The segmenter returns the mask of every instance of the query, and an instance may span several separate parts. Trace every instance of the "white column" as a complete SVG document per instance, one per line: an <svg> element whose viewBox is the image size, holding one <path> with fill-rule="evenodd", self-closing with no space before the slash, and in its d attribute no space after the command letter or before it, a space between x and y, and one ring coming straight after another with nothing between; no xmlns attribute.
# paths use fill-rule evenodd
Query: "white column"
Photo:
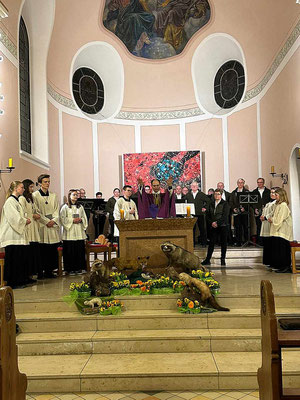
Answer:
<svg viewBox="0 0 300 400"><path fill-rule="evenodd" d="M224 189L228 191L230 186L229 177L229 168L228 149L228 124L227 117L225 116L223 117L222 118L222 123L223 143L223 149L224 169Z"/></svg>
<svg viewBox="0 0 300 400"><path fill-rule="evenodd" d="M58 109L58 118L59 138L59 155L60 175L60 187L61 201L63 204L64 190L64 153L63 134L62 113L61 109Z"/></svg>
<svg viewBox="0 0 300 400"><path fill-rule="evenodd" d="M257 140L258 158L258 176L261 177L262 177L262 159L261 140L261 128L260 109L260 100L258 100L257 103Z"/></svg>
<svg viewBox="0 0 300 400"><path fill-rule="evenodd" d="M97 193L99 190L99 163L98 150L99 152L98 145L98 125L96 121L93 121L92 124L93 147L93 156L94 174L93 172L94 178L94 193Z"/></svg>
<svg viewBox="0 0 300 400"><path fill-rule="evenodd" d="M180 150L182 151L186 151L186 137L185 124L186 123L182 122L180 124Z"/></svg>
<svg viewBox="0 0 300 400"><path fill-rule="evenodd" d="M135 127L135 152L137 153L141 153L141 128L140 124L136 124Z"/></svg>

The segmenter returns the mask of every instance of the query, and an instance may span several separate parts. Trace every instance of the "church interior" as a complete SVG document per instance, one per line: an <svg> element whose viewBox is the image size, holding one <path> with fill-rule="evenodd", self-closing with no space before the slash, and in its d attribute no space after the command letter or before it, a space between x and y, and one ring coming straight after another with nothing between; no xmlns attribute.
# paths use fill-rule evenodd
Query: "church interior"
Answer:
<svg viewBox="0 0 300 400"><path fill-rule="evenodd" d="M284 187L290 203L294 243L300 241L300 2L295 0L35 0L0 0L0 206L1 210L11 181L29 179L35 183L41 174L51 175L51 192L55 192L62 206L71 188L85 188L87 198L93 198L100 190L104 199L110 198L114 189L127 184L124 179L124 155L199 151L199 182L203 193L223 182L226 191L231 192L236 188L238 179L243 178L248 189L255 190L259 176L265 179L265 187ZM197 315L178 313L176 307L177 294L152 296L124 296L124 312L119 315L83 315L63 301L72 282L81 283L82 276L65 276L43 280L25 288L14 290L14 310L20 331L17 337L19 370L27 376L27 400L156 400L259 399L257 372L262 362L261 341L260 284L263 279L271 281L275 297L276 315L298 316L300 306L300 279L298 273L276 274L266 269L262 262L262 248L252 246L228 249L225 269L220 266L220 248L216 248L210 268L221 287L217 301L231 312L202 313ZM289 388L300 387L300 352L293 348L282 351L283 385ZM206 249L196 245L194 252L201 259L205 258ZM83 77L87 80L85 91L80 87ZM92 88L97 87L95 100ZM295 258L299 266L299 251Z"/></svg>

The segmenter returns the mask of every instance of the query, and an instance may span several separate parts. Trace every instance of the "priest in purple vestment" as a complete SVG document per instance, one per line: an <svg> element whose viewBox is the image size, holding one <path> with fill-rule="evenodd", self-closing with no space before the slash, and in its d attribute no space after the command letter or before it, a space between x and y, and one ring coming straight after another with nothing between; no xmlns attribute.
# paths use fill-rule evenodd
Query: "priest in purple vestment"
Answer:
<svg viewBox="0 0 300 400"><path fill-rule="evenodd" d="M175 197L174 192L172 186L173 179L169 178L167 181L167 185L168 187L165 193L161 193L160 181L154 178L151 182L151 187L152 189L150 193L146 193L144 183L140 177L138 183L139 190L138 191L138 205L139 217L140 219L151 218L163 218L176 217L175 202Z"/></svg>

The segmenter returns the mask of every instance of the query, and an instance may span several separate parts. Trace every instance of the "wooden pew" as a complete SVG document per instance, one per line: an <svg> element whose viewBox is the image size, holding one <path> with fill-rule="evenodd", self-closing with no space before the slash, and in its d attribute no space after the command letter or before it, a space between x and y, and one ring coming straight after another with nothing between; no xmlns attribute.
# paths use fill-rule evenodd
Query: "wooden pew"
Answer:
<svg viewBox="0 0 300 400"><path fill-rule="evenodd" d="M16 339L16 321L14 311L14 301L13 292L10 287L4 287L0 289L0 400L25 400L26 396L27 382L27 378L25 374L20 373L18 367Z"/></svg>
<svg viewBox="0 0 300 400"><path fill-rule="evenodd" d="M261 283L261 317L262 339L262 365L257 374L258 379L260 400L293 400L300 399L300 389L283 389L282 384L282 348L293 347L300 347L300 331L286 331L281 329L278 325L275 310L274 296L271 282L262 280Z"/></svg>

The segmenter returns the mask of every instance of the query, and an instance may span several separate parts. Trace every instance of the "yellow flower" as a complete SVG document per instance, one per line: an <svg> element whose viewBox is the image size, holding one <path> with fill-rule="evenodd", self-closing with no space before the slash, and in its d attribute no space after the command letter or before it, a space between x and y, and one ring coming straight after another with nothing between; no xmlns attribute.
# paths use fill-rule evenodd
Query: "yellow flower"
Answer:
<svg viewBox="0 0 300 400"><path fill-rule="evenodd" d="M205 277L209 277L209 272L206 272L205 275Z"/></svg>

